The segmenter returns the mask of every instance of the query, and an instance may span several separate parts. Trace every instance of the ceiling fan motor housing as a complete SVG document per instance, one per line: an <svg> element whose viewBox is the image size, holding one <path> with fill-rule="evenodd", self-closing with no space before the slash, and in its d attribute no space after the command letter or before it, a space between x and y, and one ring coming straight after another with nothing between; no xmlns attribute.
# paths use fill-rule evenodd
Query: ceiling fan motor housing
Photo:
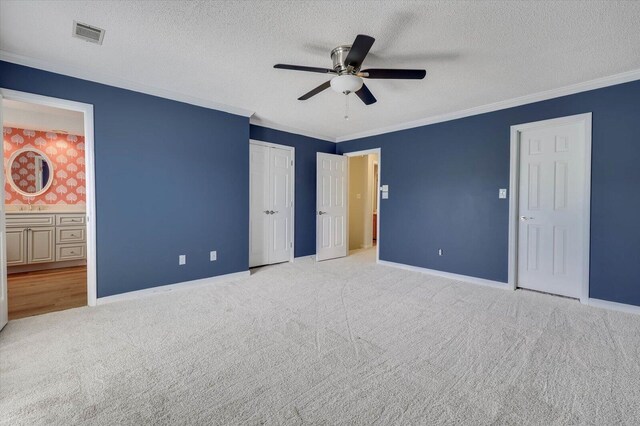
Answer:
<svg viewBox="0 0 640 426"><path fill-rule="evenodd" d="M351 48L351 45L344 45L334 48L331 52L331 58L333 62L333 69L339 74L343 74L341 73L347 72L347 67L345 63L346 58Z"/></svg>
<svg viewBox="0 0 640 426"><path fill-rule="evenodd" d="M351 45L343 45L337 47L331 51L331 56L333 63L333 68L339 75L331 79L330 84L332 89L338 93L349 94L357 91L362 87L363 83L362 79L354 75L357 69L349 68L345 63L348 54L351 49Z"/></svg>

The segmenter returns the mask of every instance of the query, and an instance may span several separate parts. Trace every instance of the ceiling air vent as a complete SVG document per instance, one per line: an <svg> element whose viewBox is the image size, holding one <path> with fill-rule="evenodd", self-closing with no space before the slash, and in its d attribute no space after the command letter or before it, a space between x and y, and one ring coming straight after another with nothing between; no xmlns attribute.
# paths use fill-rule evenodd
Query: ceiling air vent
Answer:
<svg viewBox="0 0 640 426"><path fill-rule="evenodd" d="M103 39L105 30L92 26L78 22L74 21L73 24L73 36L92 43L102 44Z"/></svg>

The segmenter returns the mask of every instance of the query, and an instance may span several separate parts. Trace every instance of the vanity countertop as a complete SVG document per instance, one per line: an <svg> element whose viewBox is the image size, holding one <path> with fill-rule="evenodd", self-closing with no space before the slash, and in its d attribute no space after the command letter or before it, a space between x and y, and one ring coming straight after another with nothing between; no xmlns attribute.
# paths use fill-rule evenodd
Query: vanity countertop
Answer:
<svg viewBox="0 0 640 426"><path fill-rule="evenodd" d="M55 208L48 209L44 209L38 210L37 206L30 210L27 208L20 210L11 209L7 208L5 211L6 214L85 214L86 212L85 210L81 210L77 209L74 210L70 209L53 209Z"/></svg>

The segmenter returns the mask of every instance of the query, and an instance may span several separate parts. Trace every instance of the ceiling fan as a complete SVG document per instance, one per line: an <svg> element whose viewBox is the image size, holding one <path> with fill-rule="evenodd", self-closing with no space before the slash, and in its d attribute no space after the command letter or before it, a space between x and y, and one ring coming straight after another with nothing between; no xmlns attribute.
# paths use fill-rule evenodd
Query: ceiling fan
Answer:
<svg viewBox="0 0 640 426"><path fill-rule="evenodd" d="M334 74L334 77L300 97L298 100L306 100L331 87L334 91L347 95L353 92L368 106L378 101L363 82L363 78L374 79L405 79L416 80L425 78L426 71L422 69L390 69L374 68L361 70L362 63L373 45L375 38L365 35L358 35L352 45L344 45L334 48L331 52L331 58L333 62L333 69L312 67L284 64L276 64L273 68L330 74Z"/></svg>

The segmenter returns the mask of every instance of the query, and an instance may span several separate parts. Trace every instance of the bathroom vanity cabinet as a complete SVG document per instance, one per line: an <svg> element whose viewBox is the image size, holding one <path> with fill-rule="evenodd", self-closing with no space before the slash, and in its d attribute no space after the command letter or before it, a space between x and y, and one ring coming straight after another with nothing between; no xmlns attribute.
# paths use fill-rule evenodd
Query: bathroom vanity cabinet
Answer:
<svg viewBox="0 0 640 426"><path fill-rule="evenodd" d="M86 216L84 212L72 213L48 213L31 212L25 213L21 212L11 213L7 212L6 217L6 231L7 265L12 266L69 261L86 259Z"/></svg>

